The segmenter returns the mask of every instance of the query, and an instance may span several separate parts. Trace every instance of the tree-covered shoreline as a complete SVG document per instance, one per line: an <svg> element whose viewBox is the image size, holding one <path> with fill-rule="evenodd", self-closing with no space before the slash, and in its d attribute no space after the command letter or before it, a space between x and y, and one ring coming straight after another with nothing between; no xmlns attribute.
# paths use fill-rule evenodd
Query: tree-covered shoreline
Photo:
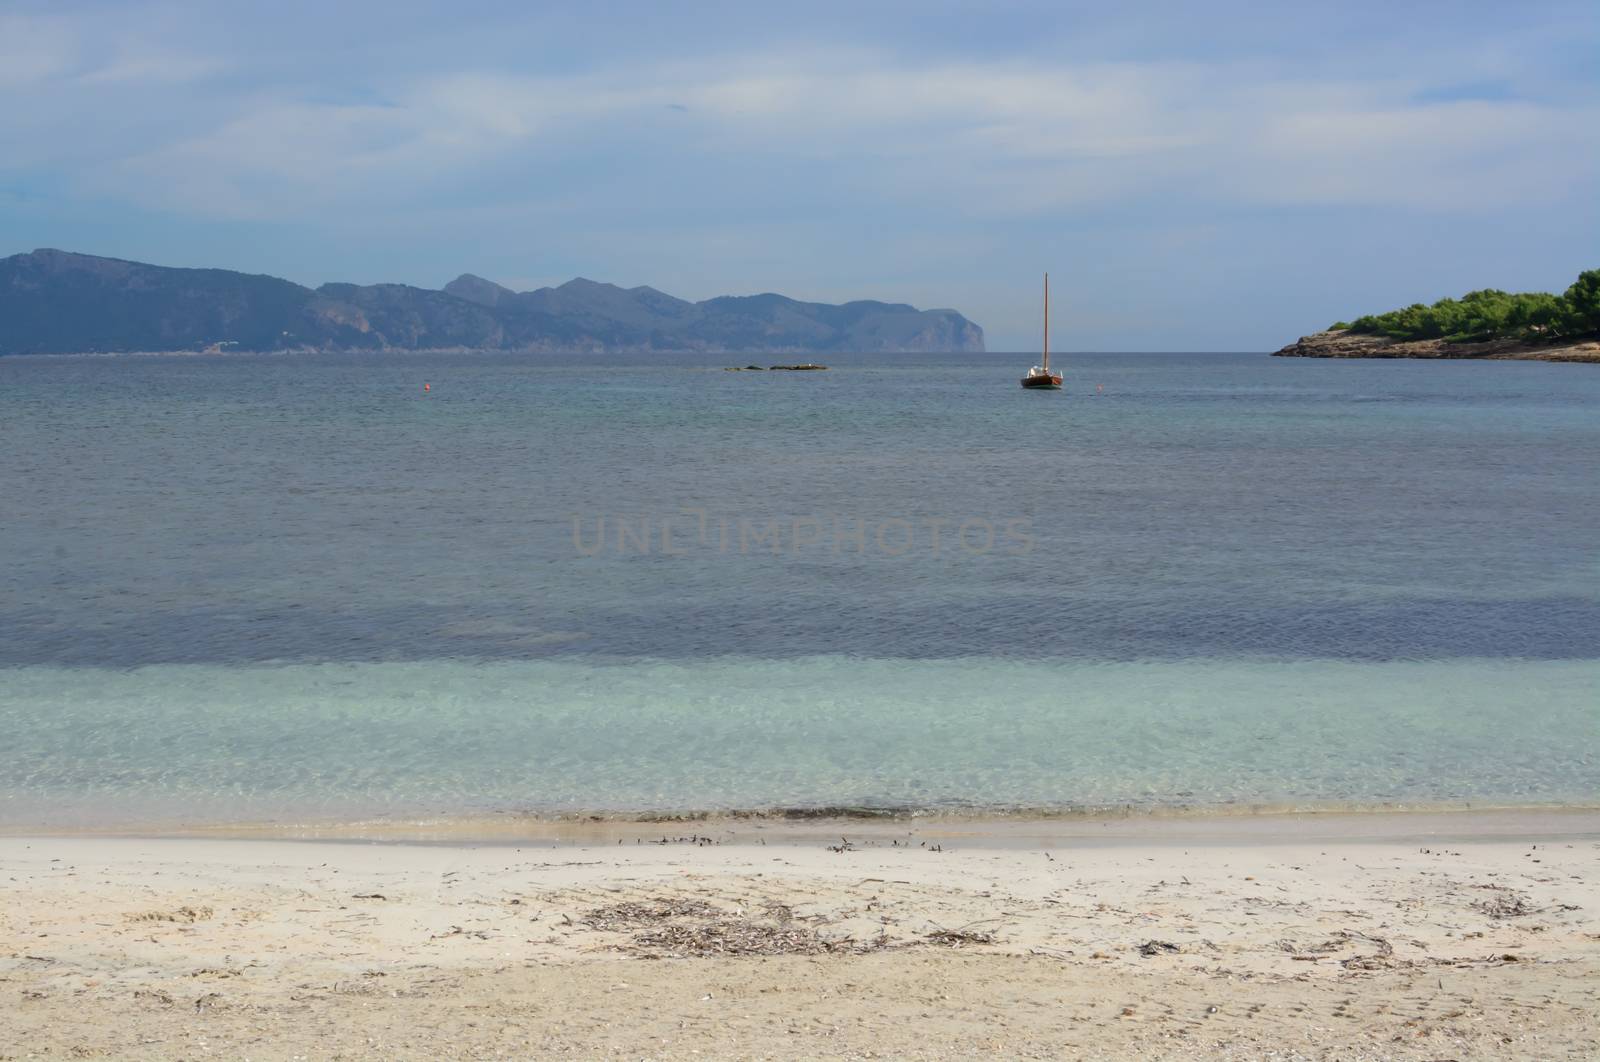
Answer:
<svg viewBox="0 0 1600 1062"><path fill-rule="evenodd" d="M1483 342L1500 339L1565 340L1600 334L1600 269L1583 271L1561 296L1549 293L1509 293L1495 289L1474 290L1458 299L1442 298L1430 306L1419 303L1382 314L1362 316L1350 322L1338 322L1329 329L1385 336L1398 340L1440 339L1451 342Z"/></svg>

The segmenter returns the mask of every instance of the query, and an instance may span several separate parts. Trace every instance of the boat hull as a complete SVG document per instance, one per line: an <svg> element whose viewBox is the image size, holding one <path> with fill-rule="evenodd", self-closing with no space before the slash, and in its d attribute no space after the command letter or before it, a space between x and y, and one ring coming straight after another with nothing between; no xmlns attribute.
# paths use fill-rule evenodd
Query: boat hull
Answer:
<svg viewBox="0 0 1600 1062"><path fill-rule="evenodd" d="M1060 389L1062 384L1063 376L1056 374L1030 375L1021 379L1021 387L1028 389Z"/></svg>

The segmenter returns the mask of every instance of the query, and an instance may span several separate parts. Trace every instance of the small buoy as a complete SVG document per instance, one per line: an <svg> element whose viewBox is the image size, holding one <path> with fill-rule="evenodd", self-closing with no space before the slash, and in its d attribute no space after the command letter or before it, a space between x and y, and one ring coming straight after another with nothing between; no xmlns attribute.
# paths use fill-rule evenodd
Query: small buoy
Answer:
<svg viewBox="0 0 1600 1062"><path fill-rule="evenodd" d="M425 382L422 389L425 393L431 391L431 385Z"/></svg>

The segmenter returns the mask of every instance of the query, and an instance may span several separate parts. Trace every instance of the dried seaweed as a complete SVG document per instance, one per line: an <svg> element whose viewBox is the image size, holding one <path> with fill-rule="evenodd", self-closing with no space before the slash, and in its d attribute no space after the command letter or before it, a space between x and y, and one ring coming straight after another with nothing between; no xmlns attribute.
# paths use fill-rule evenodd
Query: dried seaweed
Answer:
<svg viewBox="0 0 1600 1062"><path fill-rule="evenodd" d="M1340 930L1335 936L1351 942L1363 940L1376 945L1378 950L1374 954L1354 956L1340 961L1340 965L1349 971L1369 971L1416 966L1414 962L1394 958L1394 951L1392 942L1386 938L1354 931Z"/></svg>
<svg viewBox="0 0 1600 1062"><path fill-rule="evenodd" d="M977 944L994 944L998 936L992 931L959 928L952 930L939 929L922 937L922 943L953 947L958 947Z"/></svg>
<svg viewBox="0 0 1600 1062"><path fill-rule="evenodd" d="M626 931L681 918L713 918L720 914L717 908L702 900L676 897L658 897L645 900L623 902L589 911L581 920L586 926L603 931Z"/></svg>
<svg viewBox="0 0 1600 1062"><path fill-rule="evenodd" d="M172 911L150 911L138 914L126 915L128 921L137 922L166 922L190 924L212 918L215 910L208 906L195 907L184 906Z"/></svg>
<svg viewBox="0 0 1600 1062"><path fill-rule="evenodd" d="M759 914L744 915L741 907L733 913L696 898L657 897L627 901L592 910L582 917L581 923L592 929L630 934L628 941L613 946L618 950L646 958L691 957L862 954L897 947L938 946L955 948L996 943L996 933L973 923L951 929L938 928L915 941L891 942L885 933L871 940L825 936L816 928L821 919L797 916L791 907L774 901L763 904Z"/></svg>
<svg viewBox="0 0 1600 1062"><path fill-rule="evenodd" d="M882 948L881 942L864 943L849 939L830 939L822 937L812 928L795 924L780 925L753 919L720 919L691 923L674 922L637 933L623 949L645 957L691 957L804 955L866 952Z"/></svg>
<svg viewBox="0 0 1600 1062"><path fill-rule="evenodd" d="M1326 940L1316 944L1301 946L1286 938L1275 942L1278 948L1298 958L1310 959L1343 949L1352 938L1348 933L1341 932L1341 937Z"/></svg>
<svg viewBox="0 0 1600 1062"><path fill-rule="evenodd" d="M1489 886L1493 891L1493 895L1486 899L1474 902L1469 906L1493 920L1503 920L1537 913L1540 909L1530 903L1527 897L1508 888L1493 886Z"/></svg>
<svg viewBox="0 0 1600 1062"><path fill-rule="evenodd" d="M1137 949L1140 955L1144 957L1150 957L1166 953L1176 953L1182 950L1179 945L1169 942L1151 939L1143 944L1139 945Z"/></svg>

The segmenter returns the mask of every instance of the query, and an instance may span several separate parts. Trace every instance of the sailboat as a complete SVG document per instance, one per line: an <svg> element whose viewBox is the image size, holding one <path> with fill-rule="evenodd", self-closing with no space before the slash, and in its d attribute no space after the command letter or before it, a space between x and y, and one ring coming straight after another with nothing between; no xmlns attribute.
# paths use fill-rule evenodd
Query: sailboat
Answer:
<svg viewBox="0 0 1600 1062"><path fill-rule="evenodd" d="M1044 335L1042 364L1032 367L1021 380L1021 387L1036 389L1061 389L1063 378L1059 372L1051 373L1049 366L1049 293L1048 272L1044 277Z"/></svg>

